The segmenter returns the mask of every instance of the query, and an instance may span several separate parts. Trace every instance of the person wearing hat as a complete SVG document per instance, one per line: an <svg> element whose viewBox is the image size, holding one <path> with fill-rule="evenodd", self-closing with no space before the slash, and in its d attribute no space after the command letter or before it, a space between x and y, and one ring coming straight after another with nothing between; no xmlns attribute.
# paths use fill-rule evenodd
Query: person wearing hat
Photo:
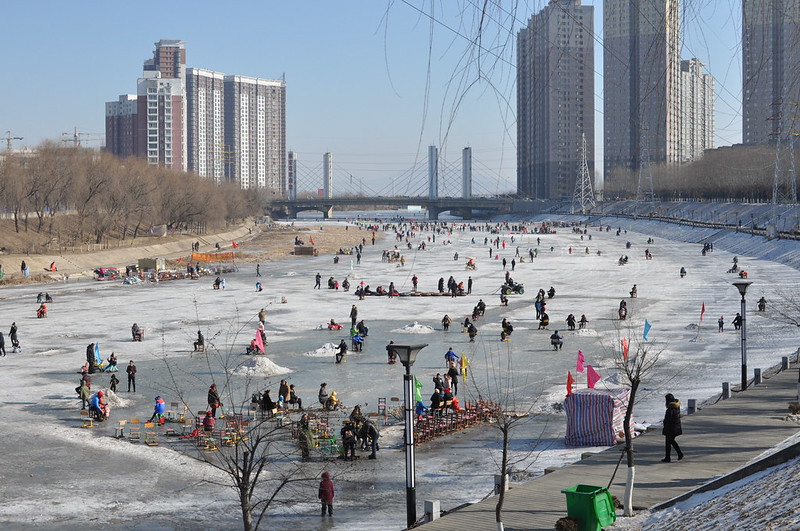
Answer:
<svg viewBox="0 0 800 531"><path fill-rule="evenodd" d="M334 485L328 472L322 472L322 479L319 486L318 498L320 499L322 506L322 511L321 516L324 517L327 509L328 516L332 516L332 505L335 494Z"/></svg>
<svg viewBox="0 0 800 531"><path fill-rule="evenodd" d="M326 410L331 411L337 410L340 404L340 400L339 400L335 391L333 391L325 402L324 407Z"/></svg>
<svg viewBox="0 0 800 531"><path fill-rule="evenodd" d="M677 459L682 460L684 455L675 439L682 434L680 408L680 403L672 393L665 395L666 409L662 432L665 437L665 457L661 462L671 462L671 448L675 449L677 453Z"/></svg>
<svg viewBox="0 0 800 531"><path fill-rule="evenodd" d="M159 425L164 424L165 420L166 420L164 415L165 411L165 402L163 398L159 396L155 397L155 402L154 411L148 422L157 421Z"/></svg>

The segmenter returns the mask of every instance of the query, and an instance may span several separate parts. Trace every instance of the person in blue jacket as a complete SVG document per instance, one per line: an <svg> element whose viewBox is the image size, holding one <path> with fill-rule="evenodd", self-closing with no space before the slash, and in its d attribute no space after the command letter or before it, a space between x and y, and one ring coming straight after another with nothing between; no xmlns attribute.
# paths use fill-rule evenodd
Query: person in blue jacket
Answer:
<svg viewBox="0 0 800 531"><path fill-rule="evenodd" d="M147 422L151 422L155 419L159 424L163 424L165 421L164 412L165 414L165 402L163 398L158 395L155 399L155 403L153 415L151 417Z"/></svg>

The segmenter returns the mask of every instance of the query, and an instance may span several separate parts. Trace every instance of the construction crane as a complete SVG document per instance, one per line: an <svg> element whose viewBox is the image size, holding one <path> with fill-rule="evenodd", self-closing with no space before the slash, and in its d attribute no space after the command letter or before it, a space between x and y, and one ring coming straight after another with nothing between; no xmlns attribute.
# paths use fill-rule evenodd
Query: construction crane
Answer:
<svg viewBox="0 0 800 531"><path fill-rule="evenodd" d="M23 138L24 137L20 137L12 136L12 135L11 131L6 131L6 136L3 138L6 140L7 144L7 150L10 152L12 149L12 141L15 140L22 140Z"/></svg>
<svg viewBox="0 0 800 531"><path fill-rule="evenodd" d="M102 139L99 137L103 135L100 133L93 133L81 132L77 131L77 126L72 133L66 132L61 134L63 137L62 142L68 143L72 143L73 147L77 148L81 146L81 141L98 141ZM93 136L97 138L88 137Z"/></svg>

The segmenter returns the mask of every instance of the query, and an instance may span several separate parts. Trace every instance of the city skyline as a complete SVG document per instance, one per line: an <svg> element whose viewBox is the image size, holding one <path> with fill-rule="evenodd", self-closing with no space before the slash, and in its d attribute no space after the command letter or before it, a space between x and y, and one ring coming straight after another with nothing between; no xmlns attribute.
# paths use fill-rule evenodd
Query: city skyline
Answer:
<svg viewBox="0 0 800 531"><path fill-rule="evenodd" d="M295 6L247 4L249 17L210 16L212 3L198 2L179 16L158 18L112 8L98 2L87 2L79 12L61 4L46 2L46 16L40 16L41 5L9 5L0 42L18 52L6 61L7 82L0 99L0 132L25 137L13 147L33 146L46 139L61 140L61 133L74 130L103 134L103 102L130 91L131 76L140 71L143 51L160 39L181 39L188 45L187 65L263 78L285 78L290 95L287 101L287 149L297 153L300 170L321 173L323 152L334 153L334 172L351 174L352 186L378 190L390 184L400 194L406 185L399 176L413 163L425 162L428 145L437 145L443 157L457 164L464 146L472 147L476 163L475 172L499 176L498 188L516 189L516 140L513 36L529 17L547 4L541 1L514 10L511 3L493 14L506 16L494 28L484 27L484 50L495 49L504 58L490 63L484 53L484 81L467 88L477 77L474 63L470 74L459 77L459 61L468 62L473 45L467 41L479 13L463 15L450 6L440 6L432 13L427 2L391 4L360 2L332 6L320 1ZM739 40L741 15L736 7L698 5L686 24L684 57L697 57L722 86L718 98L727 102L717 106L718 145L741 142L741 115L732 96L740 92ZM595 37L600 38L603 2L583 2L595 6ZM37 69L47 73L56 82L40 84L30 82ZM699 25L716 16L715 32L700 35ZM602 78L597 72L595 99L601 102ZM602 160L602 146L595 146L594 161ZM602 113L598 111L595 132L602 126ZM595 65L602 46L595 42Z"/></svg>

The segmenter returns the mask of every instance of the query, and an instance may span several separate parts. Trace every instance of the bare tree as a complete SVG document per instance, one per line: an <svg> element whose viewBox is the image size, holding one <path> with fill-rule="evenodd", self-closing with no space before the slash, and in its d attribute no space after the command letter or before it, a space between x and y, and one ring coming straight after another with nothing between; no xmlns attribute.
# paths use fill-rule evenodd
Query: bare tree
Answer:
<svg viewBox="0 0 800 531"><path fill-rule="evenodd" d="M541 436L547 425L542 426L539 436L531 441L528 450L512 455L509 451L509 446L516 428L530 420L531 413L536 404L536 399L521 400L520 395L524 392L536 397L541 396L542 389L531 389L531 382L516 382L511 349L503 344L506 348L487 354L482 362L487 384L479 384L475 377L475 371L480 365L474 357L470 363L472 368L469 372L469 378L472 384L471 393L475 394L483 407L489 410L491 426L500 433L500 459L496 461L500 476L499 491L495 511L496 531L503 531L504 527L502 515L508 481L508 472L520 466L523 472L535 464L536 460L530 458L541 450Z"/></svg>
<svg viewBox="0 0 800 531"><path fill-rule="evenodd" d="M635 463L633 441L631 434L631 421L638 390L644 378L656 365L663 348L657 348L653 343L644 340L642 329L628 320L625 327L621 327L617 329L618 348L614 348L616 363L620 370L624 381L630 389L630 393L623 423L625 442L624 452L627 462L627 469L626 486L624 500L624 516L633 516L633 493L635 481Z"/></svg>
<svg viewBox="0 0 800 531"><path fill-rule="evenodd" d="M226 324L228 332L219 331L207 334L203 358L210 374L220 378L216 383L223 399L225 417L234 419L232 432L218 451L208 452L200 450L199 458L224 473L227 479L223 482L208 479L207 482L235 490L241 511L244 531L255 531L264 523L267 512L273 504L283 501L280 496L290 485L312 481L315 477L307 476L296 456L296 444L291 441L290 430L271 419L259 414L249 421L236 421L249 417L252 392L256 391L255 382L251 377L234 375L234 371L242 365L236 343L243 330L252 327L252 321L241 323L237 321ZM183 403L187 403L187 392L179 377L181 370L162 356L172 383L169 391L175 393Z"/></svg>

